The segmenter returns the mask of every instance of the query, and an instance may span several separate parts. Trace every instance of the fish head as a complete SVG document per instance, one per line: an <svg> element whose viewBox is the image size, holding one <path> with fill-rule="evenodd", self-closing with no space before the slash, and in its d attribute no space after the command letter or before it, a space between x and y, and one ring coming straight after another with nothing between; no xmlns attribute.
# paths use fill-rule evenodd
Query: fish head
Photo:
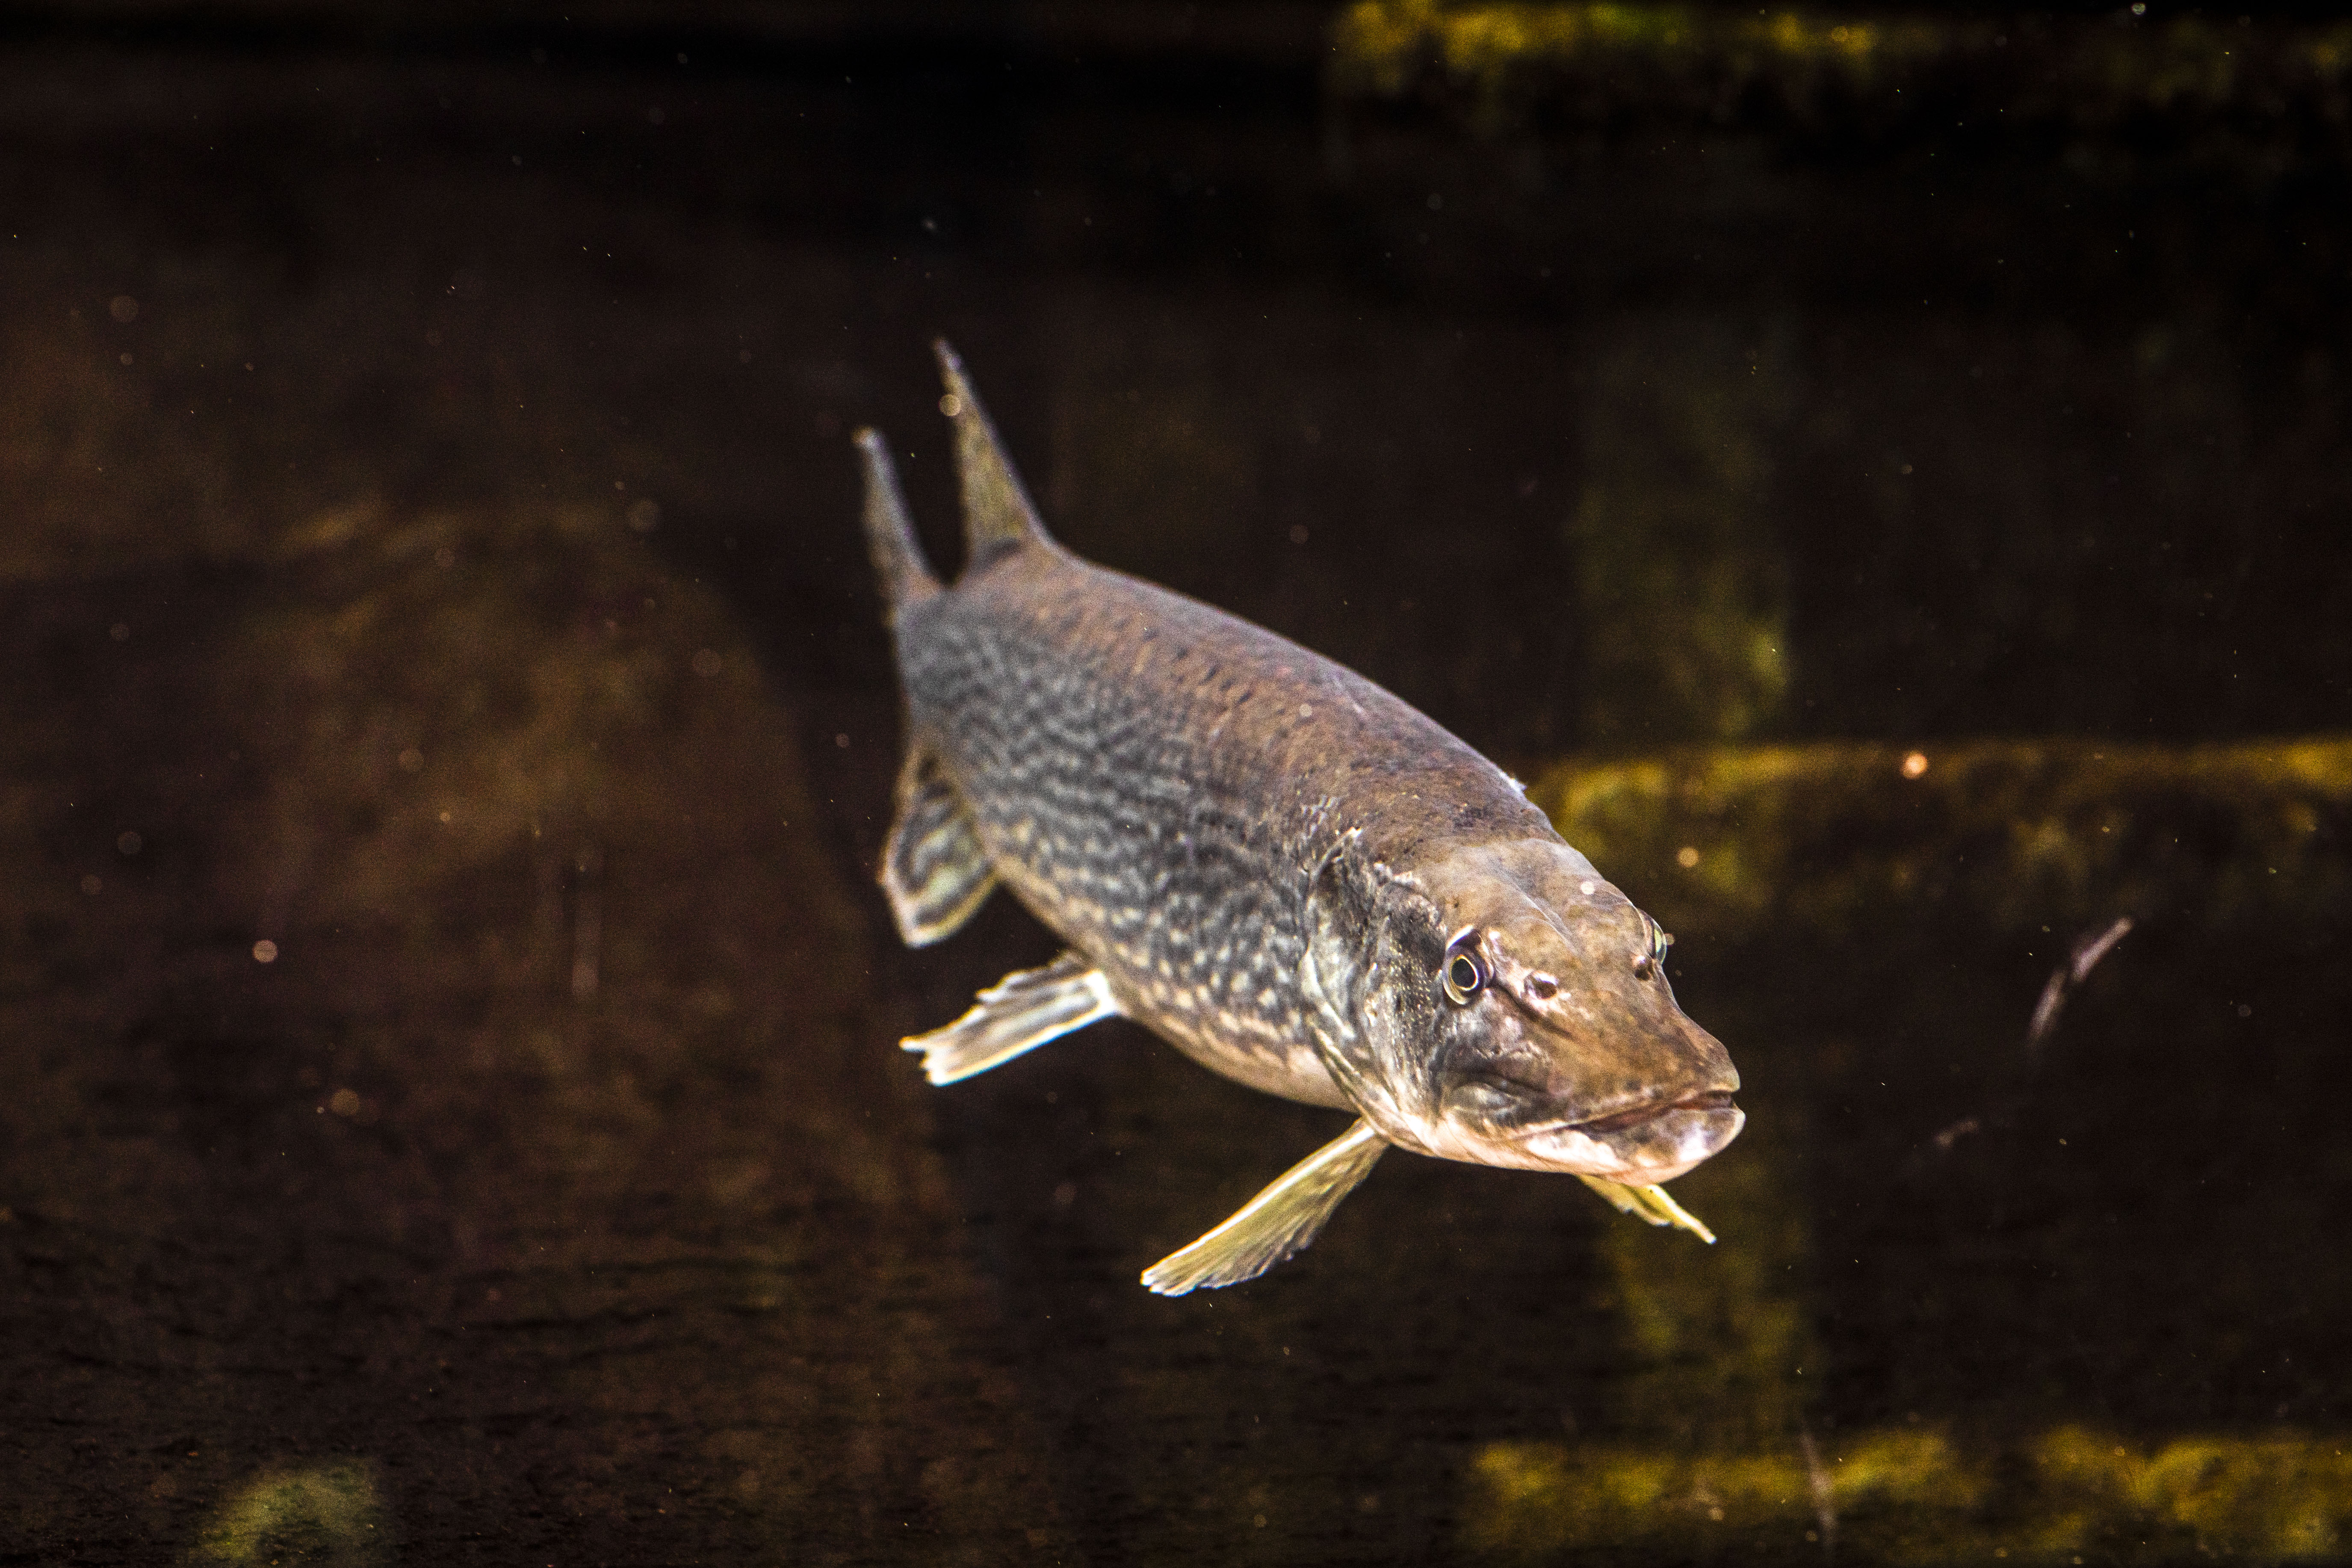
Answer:
<svg viewBox="0 0 2352 1568"><path fill-rule="evenodd" d="M1371 895L1352 1001L1357 1037L1325 1059L1390 1141L1434 1155L1480 1163L1576 1173L1637 1185L1673 1180L1728 1144L1745 1121L1732 1100L1740 1079L1724 1047L1680 1010L1664 971L1668 935L1570 847L1554 837L1459 847L1392 879Z"/></svg>

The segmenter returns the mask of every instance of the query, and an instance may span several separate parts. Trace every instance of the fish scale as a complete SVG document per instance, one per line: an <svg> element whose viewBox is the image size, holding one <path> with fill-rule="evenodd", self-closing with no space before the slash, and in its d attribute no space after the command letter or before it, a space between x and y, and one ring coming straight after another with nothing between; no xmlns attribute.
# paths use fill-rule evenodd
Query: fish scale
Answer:
<svg viewBox="0 0 2352 1568"><path fill-rule="evenodd" d="M1358 1113L1349 1131L1298 1163L1224 1223L1145 1272L1145 1283L1168 1295L1247 1279L1306 1246L1386 1148L1578 1175L1623 1211L1712 1237L1658 1185L1727 1143L1741 1124L1728 1056L1675 1005L1664 972L1664 934L1570 846L1502 771L1407 704L1325 658L1197 601L1076 559L1047 536L957 362L941 345L966 510L968 562L953 589L942 588L920 557L886 449L871 431L858 437L867 468L866 532L887 606L906 700L907 752L880 877L903 936L918 946L951 935L1000 882L1069 945L1052 964L1008 976L952 1025L908 1040L935 1084L968 1078L1105 1016L1132 1016L1213 1070L1269 1093Z"/></svg>
<svg viewBox="0 0 2352 1568"><path fill-rule="evenodd" d="M900 624L910 731L935 747L970 808L999 873L1040 917L1104 970L1128 1010L1212 1068L1293 1100L1341 1108L1348 1104L1318 1056L1297 987L1307 878L1349 825L1334 804L1366 770L1420 785L1407 796L1446 800L1454 820L1534 813L1495 767L1403 703L1312 652L1204 605L1073 558L1039 552L1009 556L918 607ZM1370 763L1376 747L1403 752ZM1319 708L1300 694L1329 693ZM1214 662L1191 651L1214 645Z"/></svg>

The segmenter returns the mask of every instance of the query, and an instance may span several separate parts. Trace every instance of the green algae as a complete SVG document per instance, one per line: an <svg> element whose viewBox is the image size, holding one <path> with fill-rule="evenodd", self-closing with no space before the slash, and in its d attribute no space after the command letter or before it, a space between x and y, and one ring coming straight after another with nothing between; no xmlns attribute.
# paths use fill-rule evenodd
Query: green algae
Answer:
<svg viewBox="0 0 2352 1568"><path fill-rule="evenodd" d="M1994 116L2011 132L2044 121L2102 129L2143 117L2225 112L2269 121L2310 121L2340 133L2352 120L2352 26L2227 26L2199 16L2142 22L1840 15L1789 7L1758 12L1639 4L1444 4L1438 0L1362 0L1335 24L1332 81L1340 97L1366 101L1447 95L1464 100L1474 121L1488 131L1531 121L1688 117L1717 124L1762 116L1808 123L1836 116L1883 124L1945 118L1953 107Z"/></svg>
<svg viewBox="0 0 2352 1568"><path fill-rule="evenodd" d="M313 1564L324 1568L362 1568L389 1560L393 1544L373 1468L357 1462L269 1472L255 1479L222 1503L189 1562L228 1568L259 1568L266 1564Z"/></svg>
<svg viewBox="0 0 2352 1568"><path fill-rule="evenodd" d="M1675 739L1738 740L1769 731L1784 708L1790 682L1788 563L1769 507L1778 436L1792 414L1784 358L1723 325L1651 319L1614 327L1592 359L1590 414L1583 429L1584 479L1568 530L1579 584L1589 692L1585 731L1601 744L1634 744Z"/></svg>
<svg viewBox="0 0 2352 1568"><path fill-rule="evenodd" d="M1814 1476L1797 1445L1733 1452L1551 1443L1496 1443L1482 1448L1472 1460L1465 1532L1470 1546L1500 1558L1532 1557L1582 1546L1645 1544L1659 1550L1727 1550L1740 1542L1785 1551L1820 1523ZM1832 1504L1838 1510L1907 1511L1949 1524L1986 1493L1989 1482L1981 1461L1961 1456L1943 1435L1927 1429L1864 1434L1820 1452Z"/></svg>
<svg viewBox="0 0 2352 1568"><path fill-rule="evenodd" d="M1678 934L1734 941L1791 927L1836 937L1885 919L1942 914L2007 931L2136 914L2216 927L2267 918L2311 917L2352 908L2352 875L2343 847L2352 826L2352 740L2320 738L2181 746L2126 745L2091 741L1986 741L1902 746L1860 743L1682 750L1643 757L1564 761L1538 772L1528 792L1567 837Z"/></svg>
<svg viewBox="0 0 2352 1568"><path fill-rule="evenodd" d="M1605 1445L1496 1443L1480 1449L1471 1464L1465 1543L1501 1560L1528 1561L1581 1548L1637 1546L1679 1554L1718 1552L1745 1560L1819 1559L1826 1529L1840 1547L1875 1561L1918 1564L2005 1560L2017 1563L2160 1562L2214 1556L2290 1562L2336 1560L2352 1520L2352 1456L2344 1438L2307 1433L2185 1435L2147 1445L2071 1424L2001 1444L1973 1443L1929 1427L1883 1428L1818 1439L1810 1457L1798 1443L1716 1454Z"/></svg>
<svg viewBox="0 0 2352 1568"><path fill-rule="evenodd" d="M1683 1237L1623 1221L1606 1225L1598 1236L1621 1368L1607 1416L1616 1430L1659 1434L1711 1449L1729 1449L1773 1439L1797 1427L1805 1412L1803 1366L1819 1365L1805 1286L1810 1278L1811 1215L1802 1193L1801 1107L1769 1091L1742 1097L1751 1114L1736 1149L1675 1184L1674 1192L1718 1231L1714 1247L1694 1247Z"/></svg>

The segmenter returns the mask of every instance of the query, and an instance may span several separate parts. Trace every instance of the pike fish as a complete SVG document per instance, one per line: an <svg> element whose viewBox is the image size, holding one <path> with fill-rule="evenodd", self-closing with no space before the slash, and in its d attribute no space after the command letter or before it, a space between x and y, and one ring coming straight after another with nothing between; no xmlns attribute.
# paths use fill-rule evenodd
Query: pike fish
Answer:
<svg viewBox="0 0 2352 1568"><path fill-rule="evenodd" d="M905 1041L936 1085L969 1078L1102 1018L1131 1017L1209 1069L1275 1096L1353 1113L1348 1131L1291 1168L1229 1218L1143 1273L1143 1283L1167 1296L1250 1279L1304 1247L1390 1146L1454 1161L1576 1174L1625 1213L1714 1238L1661 1187L1723 1148L1742 1127L1738 1075L1723 1046L1679 1010L1663 969L1670 937L1562 837L1503 771L1408 704L1332 661L1202 603L1076 558L1049 537L955 354L940 343L966 526L966 563L953 587L942 587L917 544L887 447L872 429L858 432L866 483L864 521L904 684L906 749L879 878L904 941L918 947L949 937L1003 884L1067 945L1052 963L1007 976L951 1025Z"/></svg>

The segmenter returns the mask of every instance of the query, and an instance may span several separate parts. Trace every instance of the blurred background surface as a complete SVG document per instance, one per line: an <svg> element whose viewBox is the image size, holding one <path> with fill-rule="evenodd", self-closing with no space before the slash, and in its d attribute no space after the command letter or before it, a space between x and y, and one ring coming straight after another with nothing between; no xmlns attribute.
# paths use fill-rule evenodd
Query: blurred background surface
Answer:
<svg viewBox="0 0 2352 1568"><path fill-rule="evenodd" d="M2352 1555L2352 1273L2343 1248L2352 800L2352 31L2315 5L2242 11L1369 4L435 5L59 1L0 21L0 1559L27 1563L2041 1562L2336 1561ZM850 430L887 432L935 554L955 560L954 492L928 342L961 349L1051 524L1075 550L1226 606L1362 669L1525 777L1570 837L1677 933L1675 984L1743 1068L1749 1131L1675 1189L1724 1238L1712 1249L1614 1216L1570 1181L1391 1160L1305 1256L1244 1289L1163 1301L1135 1279L1337 1128L1223 1081L1118 1023L939 1092L893 1047L1055 944L1006 900L942 948L906 953L870 881L896 765L897 692L860 537Z"/></svg>

